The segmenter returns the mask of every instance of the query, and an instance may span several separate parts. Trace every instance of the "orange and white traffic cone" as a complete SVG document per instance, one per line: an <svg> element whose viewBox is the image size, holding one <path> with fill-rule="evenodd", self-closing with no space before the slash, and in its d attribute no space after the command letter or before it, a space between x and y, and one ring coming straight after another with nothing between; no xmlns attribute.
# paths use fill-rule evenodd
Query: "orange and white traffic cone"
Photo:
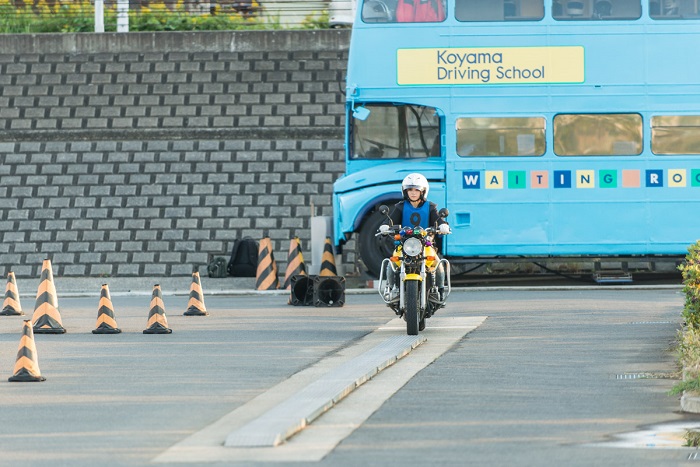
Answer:
<svg viewBox="0 0 700 467"><path fill-rule="evenodd" d="M108 285L104 283L101 287L100 301L98 308L98 313L96 327L92 332L94 334L112 334L121 333L121 329L118 328L115 318L113 305L111 299Z"/></svg>
<svg viewBox="0 0 700 467"><path fill-rule="evenodd" d="M25 320L24 323L13 375L7 380L11 382L34 382L45 381L45 379L41 374L38 364L38 359L37 352L34 340L34 336L30 320Z"/></svg>
<svg viewBox="0 0 700 467"><path fill-rule="evenodd" d="M0 311L0 315L6 316L13 315L17 316L20 315L24 315L20 302L20 297L16 282L15 274L13 272L9 272L7 278L7 282L4 302L2 311Z"/></svg>
<svg viewBox="0 0 700 467"><path fill-rule="evenodd" d="M284 289L290 289L291 285L292 277L298 275L307 275L300 244L300 240L297 236L290 241L290 245L287 264L283 286Z"/></svg>
<svg viewBox="0 0 700 467"><path fill-rule="evenodd" d="M153 289L151 304L147 326L149 326L142 332L145 334L168 334L172 333L172 329L168 328L167 317L166 319L164 303L162 297L162 293L160 285L156 284Z"/></svg>
<svg viewBox="0 0 700 467"><path fill-rule="evenodd" d="M192 281L190 291L188 306L187 310L184 312L184 316L206 316L209 314L206 310L199 272L192 272Z"/></svg>
<svg viewBox="0 0 700 467"><path fill-rule="evenodd" d="M59 334L66 333L66 329L63 327L61 317L58 308L56 290L53 281L53 274L50 260L46 258L43 262L41 277L41 281L38 288L34 312L32 319L33 325L33 330L35 334Z"/></svg>
<svg viewBox="0 0 700 467"><path fill-rule="evenodd" d="M335 263L335 258L330 237L326 237L323 254L322 255L322 261L319 276L337 276L337 271Z"/></svg>
<svg viewBox="0 0 700 467"><path fill-rule="evenodd" d="M256 290L274 290L279 288L278 270L275 262L270 237L265 237L260 241L258 259L258 263L256 275Z"/></svg>

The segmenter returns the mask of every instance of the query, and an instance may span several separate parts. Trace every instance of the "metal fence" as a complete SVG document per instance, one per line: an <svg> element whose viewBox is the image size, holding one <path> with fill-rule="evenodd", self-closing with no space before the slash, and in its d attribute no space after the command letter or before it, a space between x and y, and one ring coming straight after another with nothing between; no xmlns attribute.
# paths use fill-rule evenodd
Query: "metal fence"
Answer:
<svg viewBox="0 0 700 467"><path fill-rule="evenodd" d="M108 30L115 25L120 5L125 9L128 4L128 17L135 26L132 30L225 29L264 28L293 28L297 27L316 28L328 27L329 11L342 16L345 23L352 7L352 1L336 2L332 0L307 1L285 0L268 1L262 0L122 0L0 0L0 32L46 32L58 28L55 32L80 32L94 29L96 6L103 9L104 21ZM65 20L66 25L55 24Z"/></svg>

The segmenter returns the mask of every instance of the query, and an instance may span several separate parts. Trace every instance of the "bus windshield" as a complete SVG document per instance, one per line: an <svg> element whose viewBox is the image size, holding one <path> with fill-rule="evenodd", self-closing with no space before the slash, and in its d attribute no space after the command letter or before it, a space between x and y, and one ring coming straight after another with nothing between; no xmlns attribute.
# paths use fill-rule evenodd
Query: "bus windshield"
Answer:
<svg viewBox="0 0 700 467"><path fill-rule="evenodd" d="M363 106L369 113L364 120L357 118L353 118L352 133L352 159L387 159L436 157L440 155L440 121L435 108L420 105L392 104L373 104Z"/></svg>

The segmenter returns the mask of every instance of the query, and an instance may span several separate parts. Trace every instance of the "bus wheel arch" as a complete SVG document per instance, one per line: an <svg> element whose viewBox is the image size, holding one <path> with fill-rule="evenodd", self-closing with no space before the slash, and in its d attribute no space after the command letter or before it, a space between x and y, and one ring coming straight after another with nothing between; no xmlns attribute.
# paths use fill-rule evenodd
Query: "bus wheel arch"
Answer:
<svg viewBox="0 0 700 467"><path fill-rule="evenodd" d="M394 242L393 237L387 236L375 237L379 226L386 220L386 216L377 211L378 205L364 217L357 232L357 250L359 257L362 261L368 274L369 275L378 279L381 266L382 260L392 255L394 248ZM381 204L392 205L399 200L390 200Z"/></svg>

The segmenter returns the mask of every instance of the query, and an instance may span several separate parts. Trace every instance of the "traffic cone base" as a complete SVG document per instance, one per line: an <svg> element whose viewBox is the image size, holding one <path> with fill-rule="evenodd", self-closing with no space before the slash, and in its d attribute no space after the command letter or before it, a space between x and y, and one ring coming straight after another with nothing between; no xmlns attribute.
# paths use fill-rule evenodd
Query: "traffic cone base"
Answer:
<svg viewBox="0 0 700 467"><path fill-rule="evenodd" d="M143 332L145 334L168 334L172 333L172 329L168 328L167 319L165 315L165 309L160 286L159 284L154 285L147 327Z"/></svg>
<svg viewBox="0 0 700 467"><path fill-rule="evenodd" d="M100 326L93 330L92 331L93 334L117 334L122 332L121 329L112 327L107 325L101 324Z"/></svg>
<svg viewBox="0 0 700 467"><path fill-rule="evenodd" d="M64 328L58 328L53 325L47 323L41 327L34 328L34 333L37 334L63 334L67 332L68 331Z"/></svg>
<svg viewBox="0 0 700 467"><path fill-rule="evenodd" d="M29 382L46 381L41 375L38 364L37 353L33 335L33 332L30 320L25 320L20 341L17 357L14 369L14 375L7 379L10 382Z"/></svg>
<svg viewBox="0 0 700 467"><path fill-rule="evenodd" d="M0 312L0 316L19 316L24 315L20 302L18 288L17 288L15 276L13 272L8 272L5 298L3 304L3 308Z"/></svg>
<svg viewBox="0 0 700 467"><path fill-rule="evenodd" d="M192 281L190 291L188 306L187 310L182 314L185 316L208 316L208 313L204 304L203 294L200 277L198 272L192 272Z"/></svg>
<svg viewBox="0 0 700 467"><path fill-rule="evenodd" d="M155 323L148 328L144 330L143 329L143 334L170 334L172 333L172 329L166 327L160 323Z"/></svg>
<svg viewBox="0 0 700 467"><path fill-rule="evenodd" d="M37 376L25 369L21 369L14 375L7 380L10 382L41 382L46 380L46 378L42 376Z"/></svg>

